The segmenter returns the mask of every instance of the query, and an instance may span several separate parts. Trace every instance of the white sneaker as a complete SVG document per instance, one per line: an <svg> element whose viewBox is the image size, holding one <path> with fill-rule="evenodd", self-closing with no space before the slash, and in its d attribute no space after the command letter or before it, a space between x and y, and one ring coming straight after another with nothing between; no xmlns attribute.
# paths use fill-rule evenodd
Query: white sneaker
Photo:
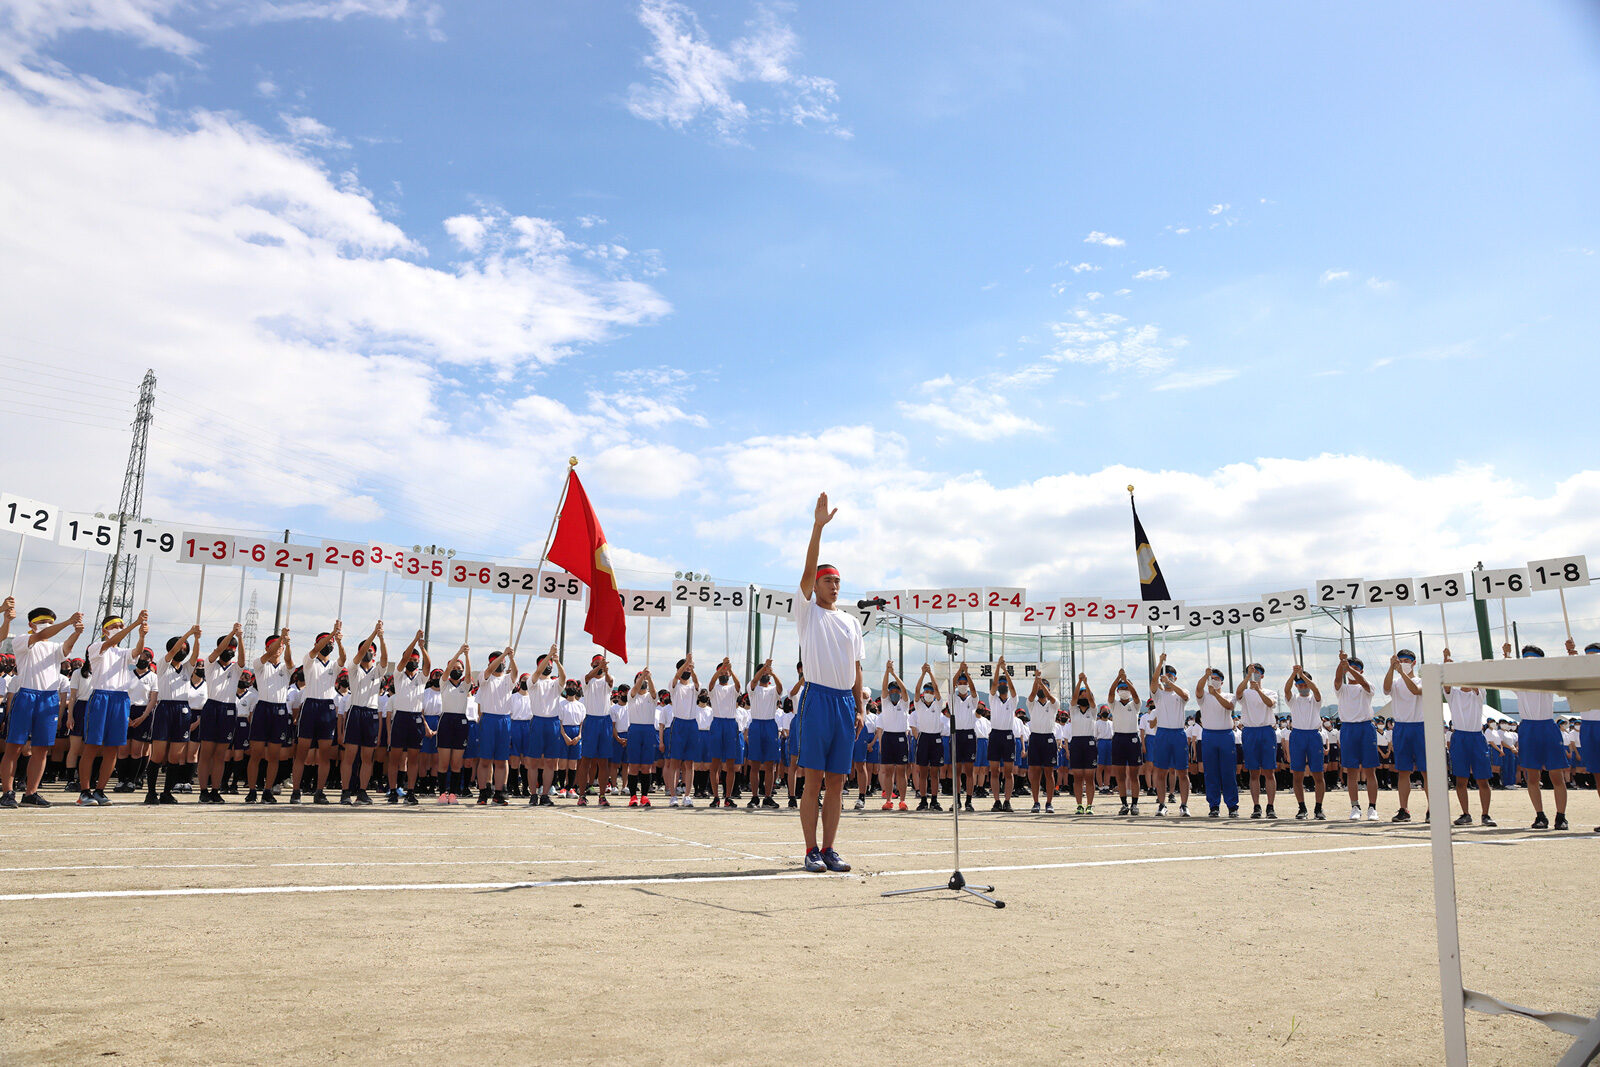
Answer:
<svg viewBox="0 0 1600 1067"><path fill-rule="evenodd" d="M1362 821L1362 815L1359 806L1352 806L1349 818L1350 821Z"/></svg>
<svg viewBox="0 0 1600 1067"><path fill-rule="evenodd" d="M688 796L683 796L681 802L681 807L686 808L694 808L692 798Z"/></svg>
<svg viewBox="0 0 1600 1067"><path fill-rule="evenodd" d="M676 797L672 797L669 801L669 808L675 808L680 806L680 798Z"/></svg>
<svg viewBox="0 0 1600 1067"><path fill-rule="evenodd" d="M1379 816L1375 806L1369 806L1368 814L1367 817L1368 821L1377 822L1379 821Z"/></svg>

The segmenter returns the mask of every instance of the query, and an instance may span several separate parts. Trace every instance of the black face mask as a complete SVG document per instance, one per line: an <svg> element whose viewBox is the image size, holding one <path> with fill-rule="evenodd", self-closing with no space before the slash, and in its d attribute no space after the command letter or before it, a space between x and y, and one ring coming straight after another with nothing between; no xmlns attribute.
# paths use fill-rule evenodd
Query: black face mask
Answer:
<svg viewBox="0 0 1600 1067"><path fill-rule="evenodd" d="M680 674L680 681L688 682L691 676L689 672L686 671Z"/></svg>
<svg viewBox="0 0 1600 1067"><path fill-rule="evenodd" d="M1086 701L1079 701L1076 706L1081 710L1087 710L1089 707L1089 703Z"/></svg>
<svg viewBox="0 0 1600 1067"><path fill-rule="evenodd" d="M218 656L218 661L225 666L232 662L233 656L232 648L222 651Z"/></svg>
<svg viewBox="0 0 1600 1067"><path fill-rule="evenodd" d="M450 679L452 683L458 683L465 677L461 671L457 670L458 671L452 671L450 675Z"/></svg>

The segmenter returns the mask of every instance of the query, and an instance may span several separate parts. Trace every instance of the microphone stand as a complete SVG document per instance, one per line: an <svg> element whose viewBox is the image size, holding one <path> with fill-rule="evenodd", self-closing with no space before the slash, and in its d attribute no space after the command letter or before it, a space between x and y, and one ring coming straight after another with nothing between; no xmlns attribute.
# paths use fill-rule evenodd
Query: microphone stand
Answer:
<svg viewBox="0 0 1600 1067"><path fill-rule="evenodd" d="M883 892L882 897L949 891L968 894L1000 909L1005 907L1005 902L986 894L994 892L994 886L970 886L959 869L959 824L961 805L959 773L952 769L954 787L952 800L953 864L952 873L946 883L941 885ZM950 683L953 688L956 665L956 643L967 644L967 638L953 629L942 629L889 607L883 597L858 601L858 608L873 608L896 617L902 621L938 633L944 638L950 667Z"/></svg>

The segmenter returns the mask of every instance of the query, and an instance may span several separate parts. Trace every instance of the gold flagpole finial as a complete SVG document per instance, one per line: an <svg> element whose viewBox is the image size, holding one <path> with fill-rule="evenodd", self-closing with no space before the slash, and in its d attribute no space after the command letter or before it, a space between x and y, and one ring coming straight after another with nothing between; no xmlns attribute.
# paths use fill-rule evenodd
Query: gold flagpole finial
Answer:
<svg viewBox="0 0 1600 1067"><path fill-rule="evenodd" d="M574 468L578 465L579 459L575 456L569 456L569 468Z"/></svg>
<svg viewBox="0 0 1600 1067"><path fill-rule="evenodd" d="M1134 487L1131 483L1127 486L1127 490L1131 495L1134 491Z"/></svg>

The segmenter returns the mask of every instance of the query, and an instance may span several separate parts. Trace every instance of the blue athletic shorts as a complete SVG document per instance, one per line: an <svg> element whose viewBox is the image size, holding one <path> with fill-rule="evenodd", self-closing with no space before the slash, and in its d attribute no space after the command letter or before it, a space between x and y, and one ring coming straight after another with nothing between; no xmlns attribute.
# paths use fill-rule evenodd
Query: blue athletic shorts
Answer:
<svg viewBox="0 0 1600 1067"><path fill-rule="evenodd" d="M1071 769L1078 770L1088 770L1097 768L1098 746L1097 739L1090 737L1079 738L1075 737L1069 740L1068 749L1068 762Z"/></svg>
<svg viewBox="0 0 1600 1067"><path fill-rule="evenodd" d="M1520 762L1524 770L1558 770L1568 768L1569 763L1559 730L1553 720L1529 720L1523 719L1517 730Z"/></svg>
<svg viewBox="0 0 1600 1067"><path fill-rule="evenodd" d="M903 765L908 761L909 753L907 742L907 734L903 732L884 732L882 736L880 759L884 765L893 766Z"/></svg>
<svg viewBox="0 0 1600 1067"><path fill-rule="evenodd" d="M1159 770L1186 771L1189 765L1187 732L1182 728L1157 727L1150 759Z"/></svg>
<svg viewBox="0 0 1600 1067"><path fill-rule="evenodd" d="M463 750L463 760L474 760L479 758L479 740L481 736L480 721L468 721L466 740Z"/></svg>
<svg viewBox="0 0 1600 1067"><path fill-rule="evenodd" d="M1579 754L1585 765L1587 772L1593 775L1600 775L1600 721L1581 720L1579 726Z"/></svg>
<svg viewBox="0 0 1600 1067"><path fill-rule="evenodd" d="M1376 769L1381 765L1376 740L1376 729L1371 721L1362 722L1342 723L1340 727L1340 758L1342 767L1349 770Z"/></svg>
<svg viewBox="0 0 1600 1067"><path fill-rule="evenodd" d="M578 758L589 760L614 760L612 741L613 722L608 714L586 715L581 724L579 753Z"/></svg>
<svg viewBox="0 0 1600 1067"><path fill-rule="evenodd" d="M535 759L556 760L566 758L566 746L562 740L559 717L535 717L531 722L528 756Z"/></svg>
<svg viewBox="0 0 1600 1067"><path fill-rule="evenodd" d="M989 764L989 737L977 737L973 763L976 767L987 768Z"/></svg>
<svg viewBox="0 0 1600 1067"><path fill-rule="evenodd" d="M1324 769L1324 749L1320 731L1313 729L1293 729L1289 739L1289 762L1291 773L1322 773Z"/></svg>
<svg viewBox="0 0 1600 1067"><path fill-rule="evenodd" d="M1399 773L1426 772L1425 727L1422 722L1395 722L1393 731L1392 752L1394 769Z"/></svg>
<svg viewBox="0 0 1600 1067"><path fill-rule="evenodd" d="M84 739L87 745L120 746L127 742L130 713L130 697L125 691L95 690L91 696L86 710Z"/></svg>
<svg viewBox="0 0 1600 1067"><path fill-rule="evenodd" d="M463 713L445 713L440 718L438 745L441 750L464 750L469 730L469 722Z"/></svg>
<svg viewBox="0 0 1600 1067"><path fill-rule="evenodd" d="M532 719L512 719L508 718L508 758L534 758L532 735Z"/></svg>
<svg viewBox="0 0 1600 1067"><path fill-rule="evenodd" d="M736 761L740 760L738 721L732 718L714 718L705 737L707 747L703 758L707 761L717 760L724 761Z"/></svg>
<svg viewBox="0 0 1600 1067"><path fill-rule="evenodd" d="M439 749L437 733L441 716L431 716L423 715L427 728L435 731L435 736L429 736L425 728L420 742L420 751L425 754L436 754ZM349 744L349 735L347 731L346 738Z"/></svg>
<svg viewBox="0 0 1600 1067"><path fill-rule="evenodd" d="M282 745L288 743L287 733L290 722L290 715L285 705L281 703L262 702L257 703L251 712L249 738L252 743L256 742L275 745Z"/></svg>
<svg viewBox="0 0 1600 1067"><path fill-rule="evenodd" d="M792 731L792 738L799 753L800 768L832 774L846 774L850 771L855 731L855 695L851 690L829 688L813 682L807 682L800 695Z"/></svg>
<svg viewBox="0 0 1600 1067"><path fill-rule="evenodd" d="M1268 726L1254 726L1242 728L1242 745L1244 752L1244 767L1250 772L1275 771L1277 742L1275 728Z"/></svg>
<svg viewBox="0 0 1600 1067"><path fill-rule="evenodd" d="M83 739L87 707L87 700L76 700L73 705L71 720L68 730L68 736ZM60 727L58 722L58 738Z"/></svg>
<svg viewBox="0 0 1600 1067"><path fill-rule="evenodd" d="M1115 733L1110 741L1111 751L1108 765L1134 767L1142 763L1138 733Z"/></svg>
<svg viewBox="0 0 1600 1067"><path fill-rule="evenodd" d="M381 719L375 708L360 706L352 706L346 716L345 745L369 748L377 746L380 733Z"/></svg>
<svg viewBox="0 0 1600 1067"><path fill-rule="evenodd" d="M200 711L198 737L202 743L218 743L226 745L231 743L232 735L237 716L235 705L230 702L207 700Z"/></svg>
<svg viewBox="0 0 1600 1067"><path fill-rule="evenodd" d="M581 725L561 724L559 742L561 742L562 754L559 758L565 761L575 761L581 757L582 742L581 731Z"/></svg>
<svg viewBox="0 0 1600 1067"><path fill-rule="evenodd" d="M1113 738L1097 738L1097 763L1108 766L1112 764L1113 754Z"/></svg>
<svg viewBox="0 0 1600 1067"><path fill-rule="evenodd" d="M392 716L390 736L390 748L419 752L424 734L424 719L421 711L395 711Z"/></svg>
<svg viewBox="0 0 1600 1067"><path fill-rule="evenodd" d="M1057 743L1053 733L1033 733L1028 734L1027 753L1027 763L1030 770L1035 767L1047 769L1057 764Z"/></svg>
<svg viewBox="0 0 1600 1067"><path fill-rule="evenodd" d="M657 760L658 737L656 726L647 723L630 725L625 735L627 739L625 752L627 763L635 765L646 766L653 765ZM696 727L692 720L684 720L692 728Z"/></svg>
<svg viewBox="0 0 1600 1067"><path fill-rule="evenodd" d="M59 692L29 689L21 689L13 696L9 714L6 738L8 744L48 747L54 744L57 732L59 711Z"/></svg>
<svg viewBox="0 0 1600 1067"><path fill-rule="evenodd" d="M751 720L747 732L747 758L750 762L759 763L776 762L779 758L779 739L775 720Z"/></svg>
<svg viewBox="0 0 1600 1067"><path fill-rule="evenodd" d="M300 714L298 735L300 740L308 740L318 744L325 742L333 743L337 737L337 713L332 700L307 698L304 703Z"/></svg>
<svg viewBox="0 0 1600 1067"><path fill-rule="evenodd" d="M476 758L496 762L509 760L511 754L511 733L512 723L508 715L494 714L481 715L478 725L477 748Z"/></svg>
<svg viewBox="0 0 1600 1067"><path fill-rule="evenodd" d="M944 748L942 735L923 733L916 738L914 761L917 766L928 767L940 767L944 765Z"/></svg>
<svg viewBox="0 0 1600 1067"><path fill-rule="evenodd" d="M864 729L859 733L855 735L852 742L852 762L856 764L867 764L872 735Z"/></svg>
<svg viewBox="0 0 1600 1067"><path fill-rule="evenodd" d="M1473 778L1479 783L1488 783L1492 774L1491 753L1487 740L1480 731L1455 730L1451 737L1449 747L1449 759L1454 777Z"/></svg>
<svg viewBox="0 0 1600 1067"><path fill-rule="evenodd" d="M691 761L695 759L698 747L698 723L692 718L671 720L666 729L664 758L674 761ZM633 727L629 728L628 735L631 743Z"/></svg>
<svg viewBox="0 0 1600 1067"><path fill-rule="evenodd" d="M189 720L189 709L186 702L178 700L160 700L152 716L152 740L157 743L183 743L188 740Z"/></svg>
<svg viewBox="0 0 1600 1067"><path fill-rule="evenodd" d="M996 766L1014 762L1014 735L1008 730L994 730L988 739L987 756L989 764Z"/></svg>

